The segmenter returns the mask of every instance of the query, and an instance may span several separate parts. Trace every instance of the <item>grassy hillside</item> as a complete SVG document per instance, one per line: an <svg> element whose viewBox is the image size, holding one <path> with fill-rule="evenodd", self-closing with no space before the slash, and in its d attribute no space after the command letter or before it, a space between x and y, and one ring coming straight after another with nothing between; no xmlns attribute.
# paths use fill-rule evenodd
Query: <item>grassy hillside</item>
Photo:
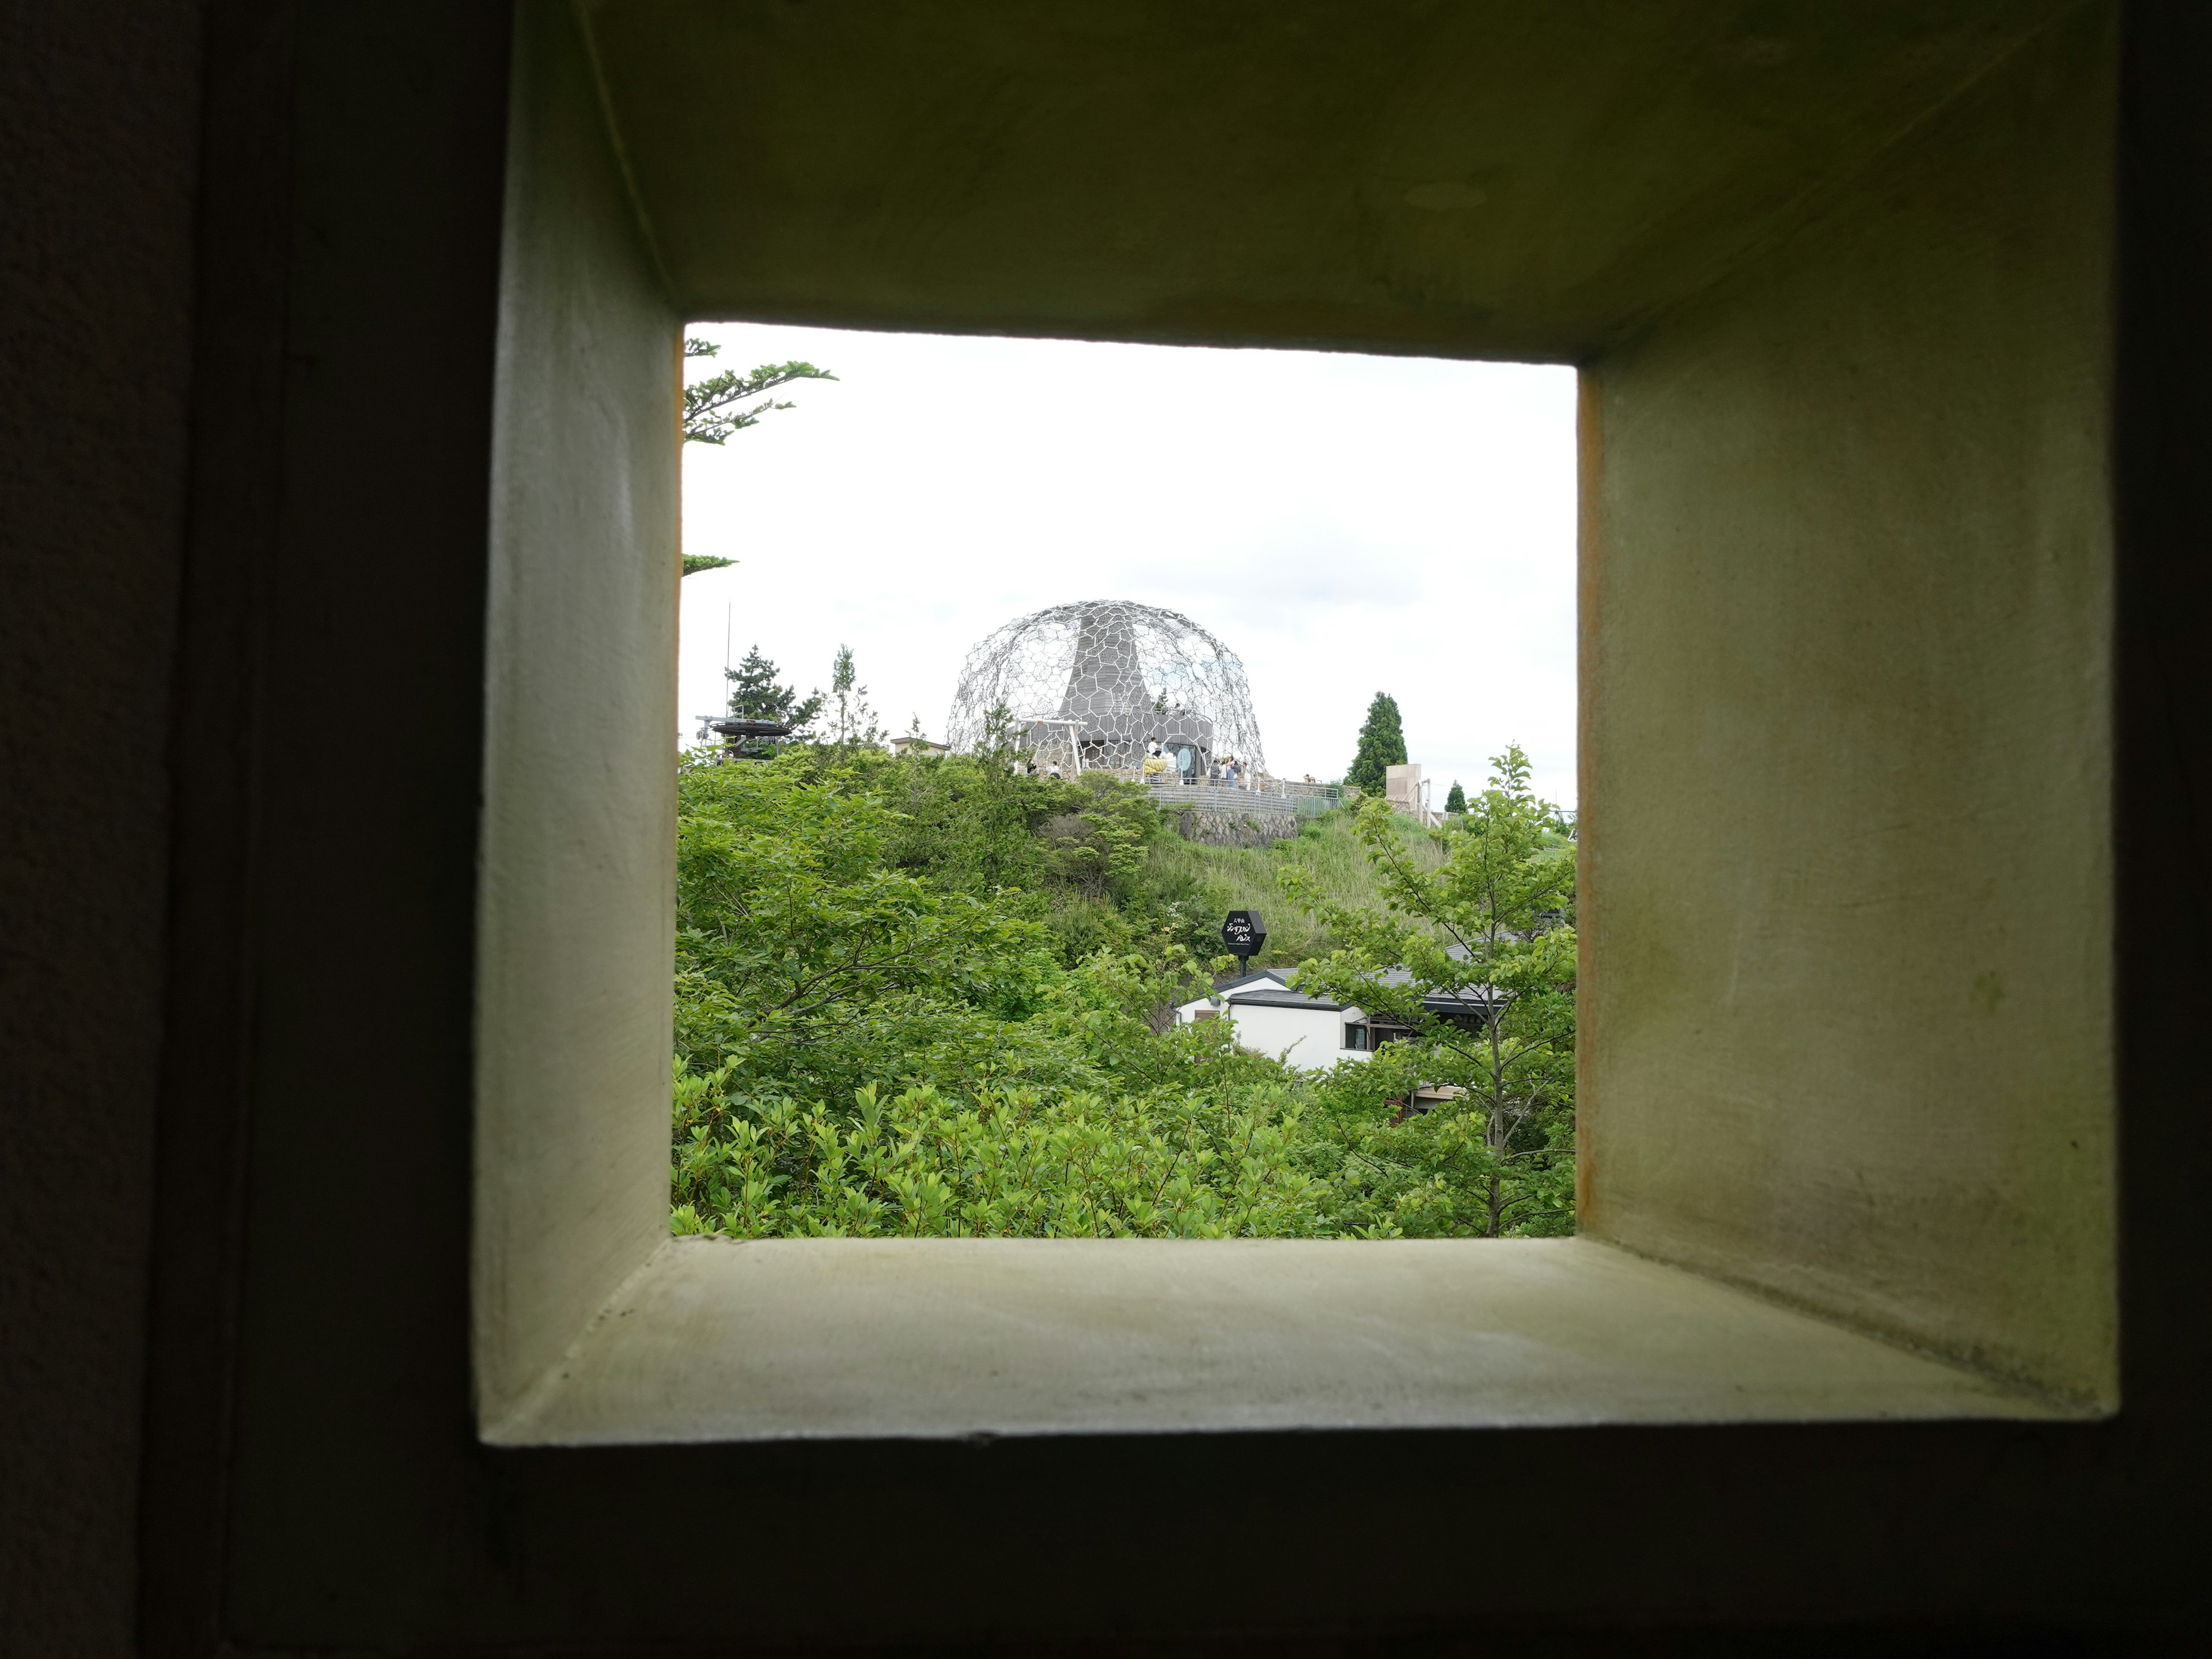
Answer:
<svg viewBox="0 0 2212 1659"><path fill-rule="evenodd" d="M1280 888L1279 873L1291 863L1311 872L1331 899L1347 907L1381 910L1382 903L1372 871L1352 830L1352 813L1342 809L1305 823L1298 837L1259 849L1219 847L1185 841L1170 833L1149 848L1150 876L1158 888L1188 895L1218 918L1231 908L1259 908L1269 929L1266 951L1256 961L1261 965L1290 966L1332 948L1334 943L1321 921L1294 907ZM1399 820L1407 844L1424 868L1441 864L1443 854L1409 819Z"/></svg>

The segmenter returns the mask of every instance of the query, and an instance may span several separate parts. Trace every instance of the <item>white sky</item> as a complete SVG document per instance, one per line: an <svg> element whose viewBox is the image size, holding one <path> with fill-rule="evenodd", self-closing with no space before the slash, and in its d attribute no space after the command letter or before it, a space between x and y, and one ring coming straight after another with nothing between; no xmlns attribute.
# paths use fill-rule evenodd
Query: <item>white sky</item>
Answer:
<svg viewBox="0 0 2212 1659"><path fill-rule="evenodd" d="M1528 750L1541 793L1574 802L1575 377L1570 368L1423 359L848 331L733 324L694 325L723 349L692 373L804 358L839 375L837 384L801 383L781 394L797 404L716 447L684 445L685 550L742 562L683 581L680 702L687 743L702 714L723 708L726 621L732 662L756 641L803 693L827 684L836 647L849 643L881 726L902 734L913 716L940 740L965 653L1001 623L1051 605L1085 599L1124 599L1184 611L1243 659L1272 772L1340 778L1372 694L1387 690L1401 704L1410 758L1428 769L1438 805L1454 777L1475 788L1508 740Z"/></svg>

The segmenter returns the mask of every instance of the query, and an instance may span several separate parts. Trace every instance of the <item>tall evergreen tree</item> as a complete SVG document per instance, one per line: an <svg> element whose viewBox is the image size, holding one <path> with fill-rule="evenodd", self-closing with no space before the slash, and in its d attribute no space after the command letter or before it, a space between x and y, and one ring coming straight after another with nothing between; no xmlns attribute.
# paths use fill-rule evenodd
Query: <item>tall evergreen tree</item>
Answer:
<svg viewBox="0 0 2212 1659"><path fill-rule="evenodd" d="M1386 769L1391 765L1406 763L1407 757L1399 708L1392 696L1378 691L1371 702L1360 732L1356 757L1346 777L1346 782L1371 794L1382 794L1386 786Z"/></svg>
<svg viewBox="0 0 2212 1659"><path fill-rule="evenodd" d="M1445 804L1445 810L1448 814L1464 814L1468 809L1464 791L1459 781L1455 779L1450 787Z"/></svg>
<svg viewBox="0 0 2212 1659"><path fill-rule="evenodd" d="M856 684L856 669L851 647L841 644L834 659L830 702L825 706L828 739L842 751L853 747L883 748L886 734L876 726L874 711L866 700L868 688Z"/></svg>
<svg viewBox="0 0 2212 1659"><path fill-rule="evenodd" d="M819 690L802 701L794 688L778 684L778 665L763 656L755 644L738 668L725 671L732 687L727 712L739 718L789 723L793 741L811 737L810 727L820 713L825 699ZM774 754L775 744L757 738L741 745L742 751L752 757Z"/></svg>

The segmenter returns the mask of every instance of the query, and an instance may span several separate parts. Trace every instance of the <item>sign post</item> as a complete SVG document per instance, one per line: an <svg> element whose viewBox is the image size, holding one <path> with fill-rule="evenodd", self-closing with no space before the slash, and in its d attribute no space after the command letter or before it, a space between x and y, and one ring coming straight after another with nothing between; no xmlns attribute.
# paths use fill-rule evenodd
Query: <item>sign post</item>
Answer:
<svg viewBox="0 0 2212 1659"><path fill-rule="evenodd" d="M1261 914L1255 910L1238 909L1229 912L1222 927L1221 936L1225 949L1238 959L1240 975L1248 970L1250 957L1261 951L1267 936Z"/></svg>

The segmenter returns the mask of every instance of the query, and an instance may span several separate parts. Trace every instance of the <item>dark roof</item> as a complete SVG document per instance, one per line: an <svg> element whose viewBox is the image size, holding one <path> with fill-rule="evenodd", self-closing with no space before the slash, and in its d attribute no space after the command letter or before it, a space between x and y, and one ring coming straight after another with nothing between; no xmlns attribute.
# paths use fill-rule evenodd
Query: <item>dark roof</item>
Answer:
<svg viewBox="0 0 2212 1659"><path fill-rule="evenodd" d="M1291 988L1288 971L1262 969L1215 988L1213 994L1226 1003L1247 1006L1310 1009L1319 1012L1342 1012L1352 1006L1303 994ZM1449 1013L1482 1006L1485 1001L1480 987L1469 987L1464 998L1434 991L1424 997L1424 1006L1431 1012ZM1404 968L1394 968L1376 976L1385 984L1407 984L1412 976ZM1454 955L1464 957L1464 951L1454 946Z"/></svg>
<svg viewBox="0 0 2212 1659"><path fill-rule="evenodd" d="M704 722L708 728L726 737L740 738L788 736L793 728L788 722L740 718L719 718Z"/></svg>
<svg viewBox="0 0 2212 1659"><path fill-rule="evenodd" d="M1288 986L1289 972L1278 969L1263 969L1251 971L1237 978L1214 988L1213 995L1224 995L1245 987L1267 981L1278 986Z"/></svg>
<svg viewBox="0 0 2212 1659"><path fill-rule="evenodd" d="M1344 1006L1283 988L1279 989L1256 990L1229 995L1225 1000L1231 1005L1312 1009L1323 1012L1340 1012Z"/></svg>
<svg viewBox="0 0 2212 1659"><path fill-rule="evenodd" d="M1455 995L1448 992L1431 991L1424 996L1424 1006L1432 1012L1462 1011L1486 1005L1485 988L1479 985L1467 986L1465 996ZM1376 977L1382 983L1394 986L1408 984L1412 977L1410 970L1399 967L1384 970ZM1449 953L1456 959L1464 959L1467 954L1463 947L1454 945Z"/></svg>

